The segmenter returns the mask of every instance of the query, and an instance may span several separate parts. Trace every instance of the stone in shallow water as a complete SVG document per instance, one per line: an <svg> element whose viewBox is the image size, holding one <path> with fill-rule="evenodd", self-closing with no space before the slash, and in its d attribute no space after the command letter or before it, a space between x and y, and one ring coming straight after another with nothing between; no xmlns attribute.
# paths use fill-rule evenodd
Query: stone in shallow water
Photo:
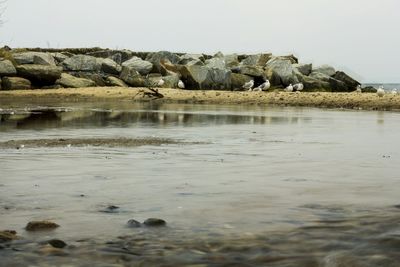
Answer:
<svg viewBox="0 0 400 267"><path fill-rule="evenodd" d="M63 248L68 245L63 241L58 239L51 239L53 240L49 240L48 243L52 246L56 248Z"/></svg>
<svg viewBox="0 0 400 267"><path fill-rule="evenodd" d="M139 222L133 219L132 219L127 222L127 226L131 228L138 228L142 226L143 225Z"/></svg>
<svg viewBox="0 0 400 267"><path fill-rule="evenodd" d="M59 225L53 222L49 221L30 221L25 228L28 231L34 231L47 230L51 230L59 227Z"/></svg>
<svg viewBox="0 0 400 267"><path fill-rule="evenodd" d="M166 225L166 221L162 220L164 219L152 218L147 218L149 219L145 220L143 224L149 227L153 227L164 226Z"/></svg>
<svg viewBox="0 0 400 267"><path fill-rule="evenodd" d="M101 212L110 213L117 213L119 211L119 207L114 205L111 205L106 208L102 210L100 210Z"/></svg>
<svg viewBox="0 0 400 267"><path fill-rule="evenodd" d="M16 231L10 230L6 230L4 231L0 231L0 243L5 242L11 241L17 239L18 239Z"/></svg>

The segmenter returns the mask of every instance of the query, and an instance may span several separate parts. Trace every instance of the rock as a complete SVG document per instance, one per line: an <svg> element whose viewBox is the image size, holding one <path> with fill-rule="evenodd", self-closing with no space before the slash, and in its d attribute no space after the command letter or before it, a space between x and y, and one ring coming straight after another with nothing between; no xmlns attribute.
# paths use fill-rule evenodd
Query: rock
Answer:
<svg viewBox="0 0 400 267"><path fill-rule="evenodd" d="M302 82L304 86L304 90L302 91L331 91L330 85L329 82L316 79L312 77L306 76L302 76L300 77L299 78L300 82Z"/></svg>
<svg viewBox="0 0 400 267"><path fill-rule="evenodd" d="M17 72L16 69L10 60L3 60L1 61L0 62L0 77L5 76L12 76L16 75Z"/></svg>
<svg viewBox="0 0 400 267"><path fill-rule="evenodd" d="M172 74L162 77L165 83L164 84L162 87L165 88L177 88L179 80L180 80L179 75L175 74Z"/></svg>
<svg viewBox="0 0 400 267"><path fill-rule="evenodd" d="M136 87L143 87L144 85L144 78L140 75L138 71L137 71L133 68L127 67L123 66L125 67L122 67L122 71L120 75L120 78L126 83L131 86Z"/></svg>
<svg viewBox="0 0 400 267"><path fill-rule="evenodd" d="M205 61L205 66L212 69L218 69L225 70L226 68L226 64L224 58L212 58L210 59Z"/></svg>
<svg viewBox="0 0 400 267"><path fill-rule="evenodd" d="M118 213L119 211L119 207L114 205L111 205L109 206L104 209L100 210L101 212L110 213Z"/></svg>
<svg viewBox="0 0 400 267"><path fill-rule="evenodd" d="M268 61L272 58L272 54L270 53L266 53L264 54L260 54L250 55L241 61L241 65L248 65L252 66L256 65L259 66L264 67Z"/></svg>
<svg viewBox="0 0 400 267"><path fill-rule="evenodd" d="M19 89L20 90L27 89L31 89L31 82L28 80L24 78L18 77L3 77L2 80L2 90L15 90Z"/></svg>
<svg viewBox="0 0 400 267"><path fill-rule="evenodd" d="M319 66L313 69L312 68L312 72L320 73L324 74L328 76L332 76L335 75L336 71L335 70L332 66L326 65L321 65L323 66Z"/></svg>
<svg viewBox="0 0 400 267"><path fill-rule="evenodd" d="M0 231L0 243L8 242L14 240L18 239L18 237L16 231L4 230L6 231Z"/></svg>
<svg viewBox="0 0 400 267"><path fill-rule="evenodd" d="M224 54L220 51L219 50L216 54L215 53L213 57L216 58L224 58Z"/></svg>
<svg viewBox="0 0 400 267"><path fill-rule="evenodd" d="M319 72L312 72L309 76L309 77L319 80L323 81L328 82L330 78L331 77L323 73Z"/></svg>
<svg viewBox="0 0 400 267"><path fill-rule="evenodd" d="M192 60L186 63L185 65L191 66L192 65L204 66L205 64L203 61L194 59L195 60Z"/></svg>
<svg viewBox="0 0 400 267"><path fill-rule="evenodd" d="M41 89L59 89L63 88L62 86L58 84L53 84L55 85L43 86L42 85Z"/></svg>
<svg viewBox="0 0 400 267"><path fill-rule="evenodd" d="M312 64L293 64L293 68L299 72L303 75L307 76L311 74L312 68Z"/></svg>
<svg viewBox="0 0 400 267"><path fill-rule="evenodd" d="M127 226L131 228L137 228L142 227L142 224L139 222L133 219L132 219L127 222Z"/></svg>
<svg viewBox="0 0 400 267"><path fill-rule="evenodd" d="M341 71L337 71L333 77L334 78L337 80L341 81L346 84L349 89L349 91L352 91L356 89L357 87L357 86L361 85L361 83L355 80L349 76L345 73Z"/></svg>
<svg viewBox="0 0 400 267"><path fill-rule="evenodd" d="M92 56L84 55L76 55L64 60L62 64L65 70L74 71L89 71L93 72L100 71L102 66L103 60Z"/></svg>
<svg viewBox="0 0 400 267"><path fill-rule="evenodd" d="M334 77L329 77L328 83L329 81L330 87L332 92L348 92L356 90L354 89L350 90L348 86L343 82L333 78Z"/></svg>
<svg viewBox="0 0 400 267"><path fill-rule="evenodd" d="M166 51L159 51L161 52L151 53L146 57L146 61L148 61L152 63L154 67L153 68L153 72L162 73L160 74L166 75L164 68L160 65L161 60L167 60L171 63L173 64L177 64L180 60L180 57L177 55L173 53Z"/></svg>
<svg viewBox="0 0 400 267"><path fill-rule="evenodd" d="M235 67L239 65L239 61L238 56L237 54L228 54L230 55L225 55L224 57L225 63L227 68L231 68Z"/></svg>
<svg viewBox="0 0 400 267"><path fill-rule="evenodd" d="M103 79L103 76L98 73L84 72L78 72L74 74L75 77L80 78L91 80L96 83L94 84L97 86L103 87L107 85L105 79Z"/></svg>
<svg viewBox="0 0 400 267"><path fill-rule="evenodd" d="M122 64L123 67L128 67L134 69L142 75L146 75L150 73L153 68L153 64L148 61L142 60L142 59L138 57L134 57L127 61L126 61L123 63Z"/></svg>
<svg viewBox="0 0 400 267"><path fill-rule="evenodd" d="M57 52L55 53L50 53L56 61L57 63L61 63L65 60L70 57L68 54L61 52L62 53L58 52Z"/></svg>
<svg viewBox="0 0 400 267"><path fill-rule="evenodd" d="M34 231L47 230L51 230L59 227L59 225L53 222L49 221L31 221L25 226L26 231Z"/></svg>
<svg viewBox="0 0 400 267"><path fill-rule="evenodd" d="M96 86L95 82L91 80L83 78L78 78L66 73L62 73L61 76L61 78L56 81L56 84L58 84L64 87L69 88L75 88L88 87L92 87Z"/></svg>
<svg viewBox="0 0 400 267"><path fill-rule="evenodd" d="M54 66L56 65L55 61L53 57L50 53L38 52L34 52L28 51L30 52L13 53L13 57L16 63L20 65L25 64L26 64L49 65Z"/></svg>
<svg viewBox="0 0 400 267"><path fill-rule="evenodd" d="M54 84L55 81L61 77L61 75L62 69L59 67L51 65L42 65L30 64L28 65L20 65L16 67L18 76L20 76L29 80L36 84L43 85L49 85Z"/></svg>
<svg viewBox="0 0 400 267"><path fill-rule="evenodd" d="M183 66L180 71L181 76L184 81L187 88L196 89L227 89L231 88L231 71L227 69L223 69L209 68L206 66L200 66L194 65L192 66Z"/></svg>
<svg viewBox="0 0 400 267"><path fill-rule="evenodd" d="M372 86L367 86L361 89L362 91L362 93L377 93L377 89Z"/></svg>
<svg viewBox="0 0 400 267"><path fill-rule="evenodd" d="M57 248L63 248L67 246L67 245L64 241L57 239L53 239L46 242L52 246L52 247Z"/></svg>
<svg viewBox="0 0 400 267"><path fill-rule="evenodd" d="M163 219L154 218L150 218L146 220L145 220L143 224L146 226L151 227L155 227L164 226L166 225L166 221L162 220Z"/></svg>
<svg viewBox="0 0 400 267"><path fill-rule="evenodd" d="M253 79L252 77L242 74L232 73L231 76L231 89L234 90L242 91L243 90L242 86L246 83Z"/></svg>
<svg viewBox="0 0 400 267"><path fill-rule="evenodd" d="M108 76L106 79L106 83L108 86L123 87L128 87L128 86L125 82L118 78L112 76Z"/></svg>
<svg viewBox="0 0 400 267"><path fill-rule="evenodd" d="M266 72L265 72L267 77L270 81L272 85L280 85L287 86L290 84L294 84L299 82L296 74L292 65L292 64L291 60L279 57L275 57L268 61L266 65Z"/></svg>
<svg viewBox="0 0 400 267"><path fill-rule="evenodd" d="M260 66L242 65L239 70L240 74L248 75L249 76L262 78L265 77L264 69L261 67Z"/></svg>
<svg viewBox="0 0 400 267"><path fill-rule="evenodd" d="M122 69L122 67L113 60L108 58L104 59L103 58L101 65L101 71L105 72L106 73L117 75L119 75Z"/></svg>
<svg viewBox="0 0 400 267"><path fill-rule="evenodd" d="M288 60L292 63L290 64L298 64L298 58L293 55L288 55L286 56L279 56L275 58L277 58L283 60ZM271 59L274 58L274 57L271 57Z"/></svg>
<svg viewBox="0 0 400 267"><path fill-rule="evenodd" d="M205 60L204 55L200 54L184 54L184 55L180 57L180 59L178 63L182 65L185 65L192 61L201 62L203 63Z"/></svg>
<svg viewBox="0 0 400 267"><path fill-rule="evenodd" d="M105 50L101 50L88 53L86 55L103 58L109 58L115 61L116 63L121 64L125 61L133 57L133 52L129 50L111 50L107 49Z"/></svg>

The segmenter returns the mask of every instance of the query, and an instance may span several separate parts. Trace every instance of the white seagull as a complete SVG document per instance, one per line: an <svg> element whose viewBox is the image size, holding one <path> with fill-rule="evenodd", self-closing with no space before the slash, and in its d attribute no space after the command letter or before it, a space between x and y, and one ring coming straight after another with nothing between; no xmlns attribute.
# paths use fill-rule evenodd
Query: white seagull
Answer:
<svg viewBox="0 0 400 267"><path fill-rule="evenodd" d="M245 83L242 87L244 89L249 90L247 91L252 91L252 89L254 85L254 80L252 80L250 81Z"/></svg>
<svg viewBox="0 0 400 267"><path fill-rule="evenodd" d="M257 88L259 88L258 91L264 91L268 90L271 86L270 82L267 78L265 81L265 82L258 86Z"/></svg>
<svg viewBox="0 0 400 267"><path fill-rule="evenodd" d="M293 92L293 85L291 84L285 88L284 91L287 92Z"/></svg>
<svg viewBox="0 0 400 267"><path fill-rule="evenodd" d="M157 84L158 87L162 87L165 83L166 82L162 79L160 79Z"/></svg>
<svg viewBox="0 0 400 267"><path fill-rule="evenodd" d="M301 91L305 88L304 87L303 83L298 83L293 85L293 90L296 91Z"/></svg>
<svg viewBox="0 0 400 267"><path fill-rule="evenodd" d="M178 88L183 89L185 89L185 85L182 80L179 80L178 84Z"/></svg>
<svg viewBox="0 0 400 267"><path fill-rule="evenodd" d="M396 94L398 93L396 88L395 88L390 92L394 95L398 95Z"/></svg>
<svg viewBox="0 0 400 267"><path fill-rule="evenodd" d="M385 87L381 86L377 89L377 94L379 97L383 97L385 94L384 88Z"/></svg>

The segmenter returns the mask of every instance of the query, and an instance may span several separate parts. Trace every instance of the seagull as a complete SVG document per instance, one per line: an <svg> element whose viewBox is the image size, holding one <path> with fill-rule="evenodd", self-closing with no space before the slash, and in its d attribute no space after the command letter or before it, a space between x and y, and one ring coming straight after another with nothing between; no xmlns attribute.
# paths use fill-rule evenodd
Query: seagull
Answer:
<svg viewBox="0 0 400 267"><path fill-rule="evenodd" d="M256 91L261 92L262 90L263 89L259 86L251 90L255 92Z"/></svg>
<svg viewBox="0 0 400 267"><path fill-rule="evenodd" d="M377 94L379 97L383 97L385 93L384 88L385 87L381 86L377 89Z"/></svg>
<svg viewBox="0 0 400 267"><path fill-rule="evenodd" d="M185 89L185 85L182 80L179 80L178 84L178 88L183 89Z"/></svg>
<svg viewBox="0 0 400 267"><path fill-rule="evenodd" d="M361 85L358 85L355 91L357 93L362 93L362 90Z"/></svg>
<svg viewBox="0 0 400 267"><path fill-rule="evenodd" d="M285 88L284 91L289 92L293 92L293 85L291 84Z"/></svg>
<svg viewBox="0 0 400 267"><path fill-rule="evenodd" d="M390 92L394 95L396 95L398 93L396 88L395 88Z"/></svg>
<svg viewBox="0 0 400 267"><path fill-rule="evenodd" d="M271 86L270 82L267 78L265 81L265 82L260 85L256 88L258 92L259 91L264 91L268 90Z"/></svg>
<svg viewBox="0 0 400 267"><path fill-rule="evenodd" d="M245 83L242 87L243 89L247 89L248 91L252 91L253 85L254 87L254 80L252 80L250 81Z"/></svg>
<svg viewBox="0 0 400 267"><path fill-rule="evenodd" d="M296 91L301 91L305 88L304 87L303 83L298 83L293 85L293 90Z"/></svg>
<svg viewBox="0 0 400 267"><path fill-rule="evenodd" d="M165 83L166 82L162 79L160 79L157 84L158 87L162 87Z"/></svg>

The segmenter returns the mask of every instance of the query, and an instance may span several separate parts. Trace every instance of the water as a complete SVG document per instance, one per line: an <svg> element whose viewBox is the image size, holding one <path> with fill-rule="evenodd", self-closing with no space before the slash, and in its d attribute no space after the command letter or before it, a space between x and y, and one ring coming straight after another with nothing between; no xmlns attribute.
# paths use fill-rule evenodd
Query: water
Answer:
<svg viewBox="0 0 400 267"><path fill-rule="evenodd" d="M394 89L400 90L400 84L396 83L365 83L367 84L363 84L362 87L371 86L375 88L378 88L379 86L383 86L385 90L390 91Z"/></svg>
<svg viewBox="0 0 400 267"><path fill-rule="evenodd" d="M0 149L0 229L14 229L26 240L0 251L4 267L13 264L25 266L28 260L42 266L45 262L55 265L69 262L72 257L76 259L75 265L90 266L94 263L131 265L141 262L147 266L197 264L215 266L231 263L241 267L245 264L279 266L351 266L399 266L400 223L399 196L400 180L398 175L400 154L397 144L400 122L400 113L247 106L102 103L80 105L67 103L54 108L16 105L1 107L0 142L12 140L75 138L164 138L180 141L174 144L132 147L84 146L43 147ZM42 251L43 241L51 238L59 238L74 246L63 256L54 258ZM45 219L57 222L62 226L53 232L31 234L23 230L28 221ZM169 227L154 230L145 228L132 229L125 226L128 219L144 220L150 217L164 218ZM118 206L117 211L112 213L102 212L110 205ZM136 252L127 256L127 250Z"/></svg>

